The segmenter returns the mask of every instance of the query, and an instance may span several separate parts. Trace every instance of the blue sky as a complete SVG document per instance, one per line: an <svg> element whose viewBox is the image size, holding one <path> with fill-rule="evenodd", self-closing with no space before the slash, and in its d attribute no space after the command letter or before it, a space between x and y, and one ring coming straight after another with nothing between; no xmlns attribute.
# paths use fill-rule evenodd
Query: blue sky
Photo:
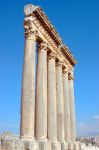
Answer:
<svg viewBox="0 0 99 150"><path fill-rule="evenodd" d="M15 133L19 133L20 111L21 89L22 71L24 48L24 31L23 27L24 13L23 14L24 5L30 3L41 6L57 30L59 34L70 49L75 57L79 63L75 66L75 101L76 109L77 131L77 135L99 135L99 74L99 1L97 0L57 0L22 0L0 0L0 35L1 33L0 40L0 132L6 131L10 131Z"/></svg>

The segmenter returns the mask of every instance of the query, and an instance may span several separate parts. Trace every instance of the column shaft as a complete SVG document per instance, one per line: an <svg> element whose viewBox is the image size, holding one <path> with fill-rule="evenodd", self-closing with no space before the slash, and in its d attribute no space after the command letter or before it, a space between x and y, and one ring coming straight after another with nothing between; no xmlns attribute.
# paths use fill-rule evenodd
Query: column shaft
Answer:
<svg viewBox="0 0 99 150"><path fill-rule="evenodd" d="M46 43L42 42L44 43L39 44L38 51L38 59L37 74L37 82L36 97L36 138L39 139L45 139L47 136L47 56Z"/></svg>
<svg viewBox="0 0 99 150"><path fill-rule="evenodd" d="M75 113L75 109L74 96L74 88L73 79L73 75L71 74L69 74L69 93L70 107L70 115L71 129L71 140L74 141L76 140L76 126Z"/></svg>
<svg viewBox="0 0 99 150"><path fill-rule="evenodd" d="M48 57L48 138L52 140L58 139L57 138L57 121L56 106L56 74L55 59L55 55L54 53L50 53Z"/></svg>
<svg viewBox="0 0 99 150"><path fill-rule="evenodd" d="M34 138L34 128L35 118L34 120L35 116L35 61L36 45L36 39L33 34L34 33L29 33L26 38L25 43L24 60L23 73L22 90L21 107L21 119L20 134L21 138Z"/></svg>
<svg viewBox="0 0 99 150"><path fill-rule="evenodd" d="M65 131L65 139L66 141L70 141L70 109L69 94L69 89L68 74L68 70L65 68L63 71L63 86L64 100L64 117Z"/></svg>
<svg viewBox="0 0 99 150"><path fill-rule="evenodd" d="M63 85L62 70L62 63L60 62L57 63L56 76L56 87L57 91L56 89L57 93L57 132L58 140L60 141L64 141L64 110L63 95Z"/></svg>

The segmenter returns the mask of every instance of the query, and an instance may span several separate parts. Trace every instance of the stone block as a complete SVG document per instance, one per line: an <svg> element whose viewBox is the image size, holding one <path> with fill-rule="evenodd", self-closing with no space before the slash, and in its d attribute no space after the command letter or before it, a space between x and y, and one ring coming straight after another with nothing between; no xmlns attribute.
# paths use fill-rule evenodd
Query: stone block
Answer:
<svg viewBox="0 0 99 150"><path fill-rule="evenodd" d="M24 10L25 15L27 16L32 14L35 9L35 6L31 4L27 4L29 5L25 5Z"/></svg>
<svg viewBox="0 0 99 150"><path fill-rule="evenodd" d="M48 141L44 140L46 141L41 140L43 141L38 141L39 149L40 150L49 150L49 145Z"/></svg>
<svg viewBox="0 0 99 150"><path fill-rule="evenodd" d="M73 142L69 142L68 145L68 150L73 150Z"/></svg>
<svg viewBox="0 0 99 150"><path fill-rule="evenodd" d="M79 146L78 143L75 142L73 145L73 150L79 150Z"/></svg>
<svg viewBox="0 0 99 150"><path fill-rule="evenodd" d="M61 144L61 150L68 150L68 143L66 142L62 143Z"/></svg>
<svg viewBox="0 0 99 150"><path fill-rule="evenodd" d="M6 139L2 139L1 142L1 150L24 150L24 143L20 140L14 140L16 139L12 140L13 139L10 140Z"/></svg>
<svg viewBox="0 0 99 150"><path fill-rule="evenodd" d="M24 141L24 150L39 150L38 145L38 143L37 142L33 140L28 140L30 141Z"/></svg>
<svg viewBox="0 0 99 150"><path fill-rule="evenodd" d="M6 140L2 139L1 142L1 149L4 150L13 150L13 144L12 140L10 141L11 140Z"/></svg>
<svg viewBox="0 0 99 150"><path fill-rule="evenodd" d="M84 148L83 149L84 145L83 143L79 143L79 150L85 149Z"/></svg>
<svg viewBox="0 0 99 150"><path fill-rule="evenodd" d="M55 141L56 142L52 141L54 142L50 142L50 150L61 150L61 144L59 142Z"/></svg>

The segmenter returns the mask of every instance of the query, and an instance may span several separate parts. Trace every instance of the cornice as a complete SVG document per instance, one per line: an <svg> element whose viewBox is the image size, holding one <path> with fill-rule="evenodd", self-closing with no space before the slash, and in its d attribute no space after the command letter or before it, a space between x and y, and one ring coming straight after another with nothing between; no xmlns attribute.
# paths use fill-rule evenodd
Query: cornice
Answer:
<svg viewBox="0 0 99 150"><path fill-rule="evenodd" d="M44 12L40 7L37 7L34 12L36 16L36 17L40 17L37 19L41 19L42 22L51 36L58 46L60 45L64 45L62 42L62 41L57 32L52 24L49 20L45 13ZM63 47L64 51L66 55L69 59L71 61L72 65L75 65L77 63L75 59L69 50L64 46Z"/></svg>
<svg viewBox="0 0 99 150"><path fill-rule="evenodd" d="M42 23L47 30L51 36L52 37L53 37L55 42L56 42L57 45L61 45L59 44L63 42L62 41L57 32L52 24L49 20L45 13L44 12L40 7L37 7L34 12L34 14L35 14L37 18L39 18Z"/></svg>

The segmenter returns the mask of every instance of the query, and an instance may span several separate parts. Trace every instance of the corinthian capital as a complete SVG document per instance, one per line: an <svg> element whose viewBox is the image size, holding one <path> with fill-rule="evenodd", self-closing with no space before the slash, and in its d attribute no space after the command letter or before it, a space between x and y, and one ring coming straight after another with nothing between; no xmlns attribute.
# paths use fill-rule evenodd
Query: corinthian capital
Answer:
<svg viewBox="0 0 99 150"><path fill-rule="evenodd" d="M66 74L68 74L68 68L64 67L63 69L63 73Z"/></svg>
<svg viewBox="0 0 99 150"><path fill-rule="evenodd" d="M41 42L39 43L38 44L38 52L43 51L47 51L48 45L46 42Z"/></svg>
<svg viewBox="0 0 99 150"><path fill-rule="evenodd" d="M31 39L36 40L38 36L38 32L35 30L34 32L33 30L29 28L30 29L26 29L25 32L25 37L26 39L30 39L33 40Z"/></svg>
<svg viewBox="0 0 99 150"><path fill-rule="evenodd" d="M70 80L74 80L74 75L71 73L69 73L68 79Z"/></svg>
<svg viewBox="0 0 99 150"><path fill-rule="evenodd" d="M48 60L54 59L55 61L56 57L56 53L54 52L50 52L48 55Z"/></svg>
<svg viewBox="0 0 99 150"><path fill-rule="evenodd" d="M63 63L60 59L57 63L56 61L56 67L58 67L62 68L63 64Z"/></svg>

